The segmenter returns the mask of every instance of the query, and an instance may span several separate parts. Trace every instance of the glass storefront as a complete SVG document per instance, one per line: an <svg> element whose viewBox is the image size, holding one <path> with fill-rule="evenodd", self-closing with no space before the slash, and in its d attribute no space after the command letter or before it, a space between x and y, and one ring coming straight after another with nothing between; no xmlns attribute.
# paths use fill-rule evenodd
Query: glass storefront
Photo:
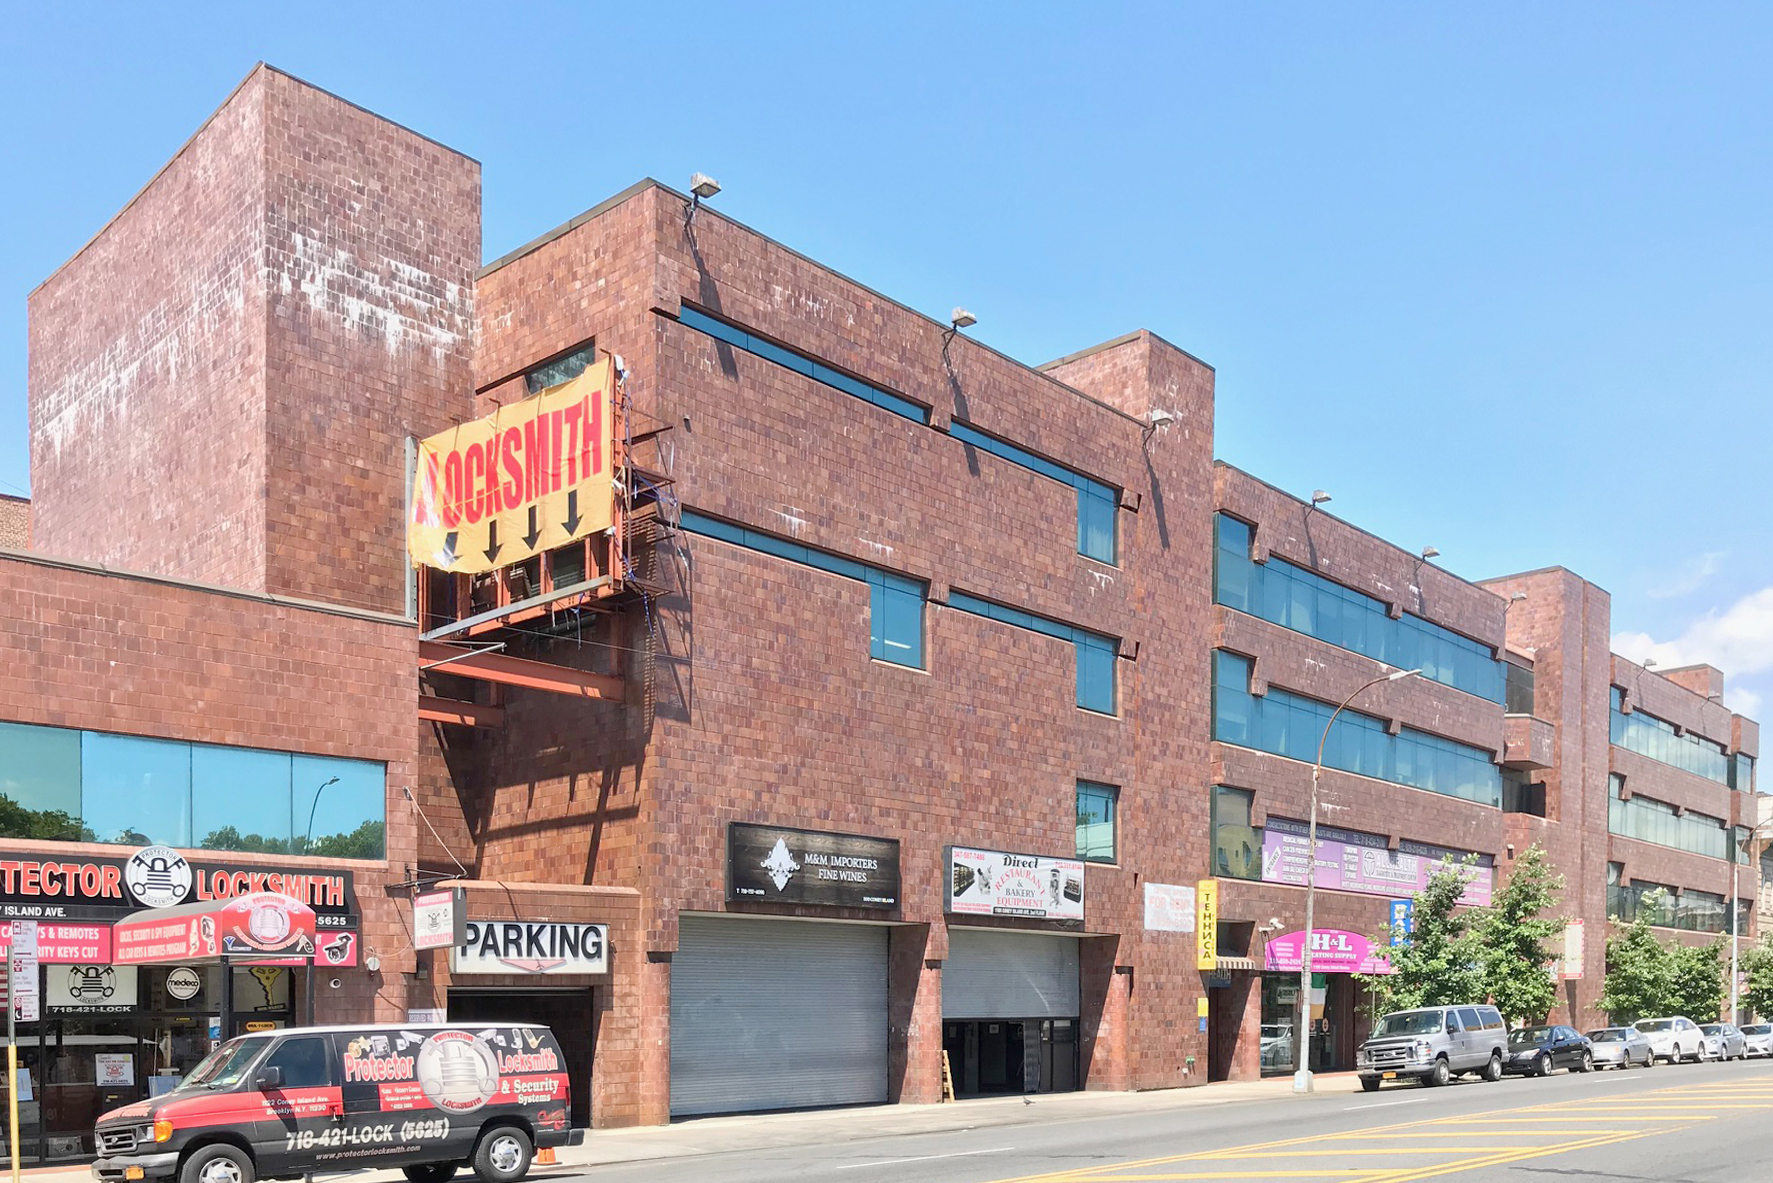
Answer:
<svg viewBox="0 0 1773 1183"><path fill-rule="evenodd" d="M91 1158L93 1122L104 1111L167 1091L225 1036L292 1026L303 969L277 966L233 967L233 1031L220 1032L222 968L215 966L106 966L48 965L41 967L43 1019L18 1026L20 1066L29 1079L29 1091L20 1093L20 1151L22 1160L35 1163ZM0 1079L0 1105L7 1104L6 1082Z"/></svg>
<svg viewBox="0 0 1773 1183"><path fill-rule="evenodd" d="M1298 1069L1300 976L1297 972L1269 972L1262 974L1260 1067L1263 1076L1289 1075ZM1345 1044L1353 1015L1352 979L1344 974L1312 974L1310 1068L1314 1073L1347 1069Z"/></svg>

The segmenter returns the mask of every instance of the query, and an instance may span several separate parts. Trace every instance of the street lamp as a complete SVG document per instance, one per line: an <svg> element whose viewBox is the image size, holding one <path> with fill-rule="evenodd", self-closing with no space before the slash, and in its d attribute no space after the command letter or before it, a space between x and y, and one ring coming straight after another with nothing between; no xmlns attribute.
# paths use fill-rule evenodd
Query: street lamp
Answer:
<svg viewBox="0 0 1773 1183"><path fill-rule="evenodd" d="M1293 1092L1308 1093L1313 1091L1313 1075L1309 1066L1311 1039L1310 1011L1317 842L1318 789L1323 765L1323 754L1328 735L1336 720L1355 698L1368 689L1384 682L1398 681L1421 673L1420 669L1400 670L1371 679L1350 693L1334 711L1324 728L1312 774L1308 832L1308 864L1304 938L1302 947L1300 979L1300 1056L1293 1080Z"/></svg>
<svg viewBox="0 0 1773 1183"><path fill-rule="evenodd" d="M1739 935L1741 912L1739 905L1739 876L1741 861L1733 850L1731 895L1729 902L1731 933L1730 960L1730 1003L1729 1022L1735 1023L1739 1013ZM1773 818L1756 825L1738 846L1751 858L1755 857L1754 846L1756 839L1763 836L1762 829L1773 822Z"/></svg>
<svg viewBox="0 0 1773 1183"><path fill-rule="evenodd" d="M339 777L335 776L316 788L311 808L307 828L301 853L305 855L309 852L313 824L319 798L324 789L339 782Z"/></svg>

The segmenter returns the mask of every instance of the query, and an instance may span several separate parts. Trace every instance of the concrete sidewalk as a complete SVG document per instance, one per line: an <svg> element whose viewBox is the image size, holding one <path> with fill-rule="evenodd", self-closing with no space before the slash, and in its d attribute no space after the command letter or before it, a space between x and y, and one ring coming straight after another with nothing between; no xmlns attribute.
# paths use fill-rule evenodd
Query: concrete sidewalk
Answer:
<svg viewBox="0 0 1773 1183"><path fill-rule="evenodd" d="M1085 1092L978 1099L938 1105L884 1105L770 1114L701 1118L666 1125L591 1130L581 1145L558 1150L558 1166L538 1166L530 1177L545 1178L591 1167L820 1144L856 1142L893 1137L1155 1112L1177 1109L1283 1099L1291 1095L1290 1076L1263 1080L1141 1092ZM30 1168L25 1174L44 1183L91 1179L88 1167ZM1354 1094L1360 1089L1353 1073L1317 1075L1317 1092L1325 1094ZM398 1170L349 1172L364 1183L405 1183Z"/></svg>

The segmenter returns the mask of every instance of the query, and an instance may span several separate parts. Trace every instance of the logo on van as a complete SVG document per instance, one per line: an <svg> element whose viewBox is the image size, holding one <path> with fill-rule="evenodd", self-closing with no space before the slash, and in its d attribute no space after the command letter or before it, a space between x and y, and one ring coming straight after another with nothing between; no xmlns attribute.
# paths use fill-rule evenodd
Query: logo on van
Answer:
<svg viewBox="0 0 1773 1183"><path fill-rule="evenodd" d="M417 1059L417 1075L422 1090L437 1108L453 1113L468 1113L480 1109L497 1093L499 1082L499 1071L493 1052L482 1038L462 1031L445 1031L431 1037L420 1050Z"/></svg>

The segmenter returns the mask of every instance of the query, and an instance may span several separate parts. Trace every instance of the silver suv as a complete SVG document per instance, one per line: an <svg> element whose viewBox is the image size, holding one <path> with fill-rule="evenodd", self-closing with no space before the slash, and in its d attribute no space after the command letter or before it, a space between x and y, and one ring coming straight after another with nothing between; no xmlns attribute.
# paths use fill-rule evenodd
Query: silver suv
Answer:
<svg viewBox="0 0 1773 1183"><path fill-rule="evenodd" d="M1430 1086L1444 1085L1456 1074L1478 1074L1490 1082L1502 1079L1506 1048L1507 1029L1498 1011L1490 1005L1423 1008L1386 1014L1375 1026L1370 1036L1357 1052L1356 1065L1363 1090L1376 1091L1384 1080L1415 1078Z"/></svg>

